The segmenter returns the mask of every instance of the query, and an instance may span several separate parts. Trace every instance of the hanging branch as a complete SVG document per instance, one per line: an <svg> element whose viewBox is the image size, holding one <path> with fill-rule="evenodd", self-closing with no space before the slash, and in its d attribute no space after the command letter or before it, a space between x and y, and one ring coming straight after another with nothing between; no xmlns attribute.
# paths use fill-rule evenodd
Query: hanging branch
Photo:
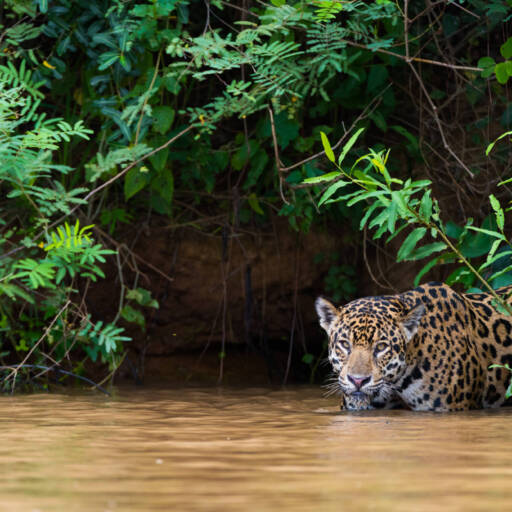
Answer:
<svg viewBox="0 0 512 512"><path fill-rule="evenodd" d="M287 200L284 195L283 186L285 179L283 175L283 171L282 162L280 161L279 154L277 138L274 119L273 110L269 104L268 109L270 118L272 135L273 139L275 160L276 166L278 172L279 182L279 188L281 197L284 203L288 205L291 203Z"/></svg>

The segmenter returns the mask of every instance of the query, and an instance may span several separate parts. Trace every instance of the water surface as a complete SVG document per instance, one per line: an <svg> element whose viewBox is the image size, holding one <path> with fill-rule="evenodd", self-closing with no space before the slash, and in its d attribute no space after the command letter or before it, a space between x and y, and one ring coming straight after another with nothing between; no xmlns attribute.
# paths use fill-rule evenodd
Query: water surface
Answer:
<svg viewBox="0 0 512 512"><path fill-rule="evenodd" d="M211 389L120 391L115 398L92 395L39 395L2 398L0 469L0 511L127 511L320 511L371 510L416 511L509 509L512 501L512 409L441 414L400 411L351 413L338 411L336 399L325 399L318 388L300 388L283 391L260 389L237 390Z"/></svg>

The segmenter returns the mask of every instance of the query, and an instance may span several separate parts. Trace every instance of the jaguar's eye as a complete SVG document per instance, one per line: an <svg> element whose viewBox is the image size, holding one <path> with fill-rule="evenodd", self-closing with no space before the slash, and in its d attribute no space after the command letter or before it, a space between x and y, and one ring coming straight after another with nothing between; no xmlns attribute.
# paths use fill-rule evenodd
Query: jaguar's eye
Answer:
<svg viewBox="0 0 512 512"><path fill-rule="evenodd" d="M341 340L340 343L343 348L347 350L350 350L350 343L346 340Z"/></svg>
<svg viewBox="0 0 512 512"><path fill-rule="evenodd" d="M388 347L387 343L381 342L377 344L374 351L378 353L383 351Z"/></svg>

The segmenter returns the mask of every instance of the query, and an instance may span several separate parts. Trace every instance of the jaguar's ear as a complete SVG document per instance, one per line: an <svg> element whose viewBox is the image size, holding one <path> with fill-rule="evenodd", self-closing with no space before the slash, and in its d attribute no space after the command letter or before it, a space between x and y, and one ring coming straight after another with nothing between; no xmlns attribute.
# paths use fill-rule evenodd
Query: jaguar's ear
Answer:
<svg viewBox="0 0 512 512"><path fill-rule="evenodd" d="M422 317L425 312L425 306L421 303L413 308L406 312L406 314L402 321L402 326L404 329L407 340L409 342L416 333L418 329L419 323Z"/></svg>
<svg viewBox="0 0 512 512"><path fill-rule="evenodd" d="M336 316L337 310L335 306L330 302L322 297L318 297L315 302L316 311L319 317L320 324L325 331L328 332L332 322Z"/></svg>

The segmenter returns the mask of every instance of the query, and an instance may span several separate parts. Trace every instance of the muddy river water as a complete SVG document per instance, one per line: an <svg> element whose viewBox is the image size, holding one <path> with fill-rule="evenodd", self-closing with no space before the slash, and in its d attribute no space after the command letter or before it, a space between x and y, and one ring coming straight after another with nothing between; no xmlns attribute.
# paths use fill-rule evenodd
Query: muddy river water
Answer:
<svg viewBox="0 0 512 512"><path fill-rule="evenodd" d="M338 411L336 398L325 399L319 388L294 388L285 390L253 389L121 390L112 398L96 395L38 395L1 398L0 510L9 512L100 511L328 511L363 510L421 511L456 510L509 510L512 503L512 409L443 414L400 411L348 413Z"/></svg>

